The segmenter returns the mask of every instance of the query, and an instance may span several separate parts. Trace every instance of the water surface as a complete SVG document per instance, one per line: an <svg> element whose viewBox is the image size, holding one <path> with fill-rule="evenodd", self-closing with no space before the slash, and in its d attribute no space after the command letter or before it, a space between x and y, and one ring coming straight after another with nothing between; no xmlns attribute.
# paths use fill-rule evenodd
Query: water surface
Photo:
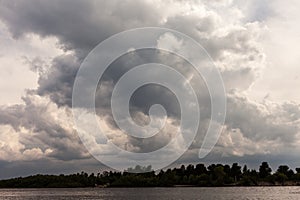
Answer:
<svg viewBox="0 0 300 200"><path fill-rule="evenodd" d="M136 200L146 199L153 200L168 200L191 199L195 199L204 200L209 199L232 200L236 199L255 200L261 199L272 200L276 200L287 199L296 200L300 199L300 187L231 187L209 188L181 187L183 188L91 188L69 189L0 189L0 200L73 200L77 199L90 200L106 199L119 200L123 199Z"/></svg>

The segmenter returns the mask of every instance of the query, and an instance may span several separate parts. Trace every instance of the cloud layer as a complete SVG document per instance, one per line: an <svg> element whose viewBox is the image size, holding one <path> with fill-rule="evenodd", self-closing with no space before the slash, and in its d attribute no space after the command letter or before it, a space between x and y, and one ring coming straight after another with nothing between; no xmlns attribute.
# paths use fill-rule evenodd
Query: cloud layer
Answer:
<svg viewBox="0 0 300 200"><path fill-rule="evenodd" d="M218 143L206 161L217 159L224 161L237 157L252 160L257 156L257 163L264 156L289 155L290 149L298 150L300 117L300 104L293 102L272 102L266 99L262 102L255 102L247 96L247 92L259 77L266 64L265 55L259 40L265 29L264 16L260 15L247 20L247 16L243 16L243 8L231 1L217 1L187 2L171 0L165 1L73 1L45 1L31 0L25 1L0 1L0 20L5 24L14 40L23 41L29 34L45 38L56 38L61 53L49 62L37 57L27 62L38 75L38 85L36 89L28 90L23 98L23 104L10 106L4 105L0 107L0 158L6 170L7 163L20 163L25 166L27 161L35 162L41 166L41 160L46 163L55 163L64 171L61 161L78 163L78 166L95 166L90 155L80 141L75 130L71 115L72 91L75 77L81 63L87 54L100 42L112 35L127 29L148 26L157 26L175 29L188 35L203 45L221 72L227 92L227 116L223 131ZM125 55L114 62L108 70L101 83L101 89L97 94L97 113L101 118L103 125L110 131L110 140L123 148L138 152L147 152L165 145L171 138L178 125L180 115L176 99L172 93L164 88L152 86L145 87L136 92L131 102L131 113L135 121L140 124L147 124L149 107L155 102L164 105L169 114L170 124L157 136L149 140L136 139L122 134L112 119L110 108L110 96L114 85L120 76L132 66L153 61L159 61L173 66L187 76L196 76L193 70L189 69L188 63L162 52L156 53L144 51ZM191 78L202 104L200 129L197 137L190 149L179 162L199 162L195 153L200 146L211 114L209 96L202 81ZM164 38L161 42L175 47L184 48L184 46L171 38ZM53 167L59 172L59 167ZM33 172L39 169L32 168Z"/></svg>

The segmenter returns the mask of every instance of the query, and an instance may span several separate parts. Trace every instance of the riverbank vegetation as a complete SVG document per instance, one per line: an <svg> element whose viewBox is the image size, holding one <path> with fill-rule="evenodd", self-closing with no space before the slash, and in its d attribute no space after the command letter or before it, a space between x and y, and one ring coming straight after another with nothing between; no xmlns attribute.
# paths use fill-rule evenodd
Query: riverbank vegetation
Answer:
<svg viewBox="0 0 300 200"><path fill-rule="evenodd" d="M153 171L145 173L132 173L132 172L144 170L149 170L150 166L148 168L144 168L137 166L133 169L129 169L122 173L120 172L106 171L96 174L88 174L84 172L68 175L36 175L32 176L15 178L6 180L0 180L0 188L35 188L84 187L161 187L184 186L215 187L213 186L265 186L288 185L300 185L300 168L296 168L295 171L291 169L286 165L280 165L274 173L267 162L263 162L259 167L258 171L254 169L249 169L245 164L243 167L236 163L231 165L216 164L212 164L208 166L202 164L183 166L177 168L162 170L156 173Z"/></svg>

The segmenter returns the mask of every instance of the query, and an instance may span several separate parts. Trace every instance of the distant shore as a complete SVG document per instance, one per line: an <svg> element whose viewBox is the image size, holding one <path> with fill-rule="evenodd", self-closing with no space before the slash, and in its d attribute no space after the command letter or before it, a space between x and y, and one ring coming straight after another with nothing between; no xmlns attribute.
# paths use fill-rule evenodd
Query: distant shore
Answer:
<svg viewBox="0 0 300 200"><path fill-rule="evenodd" d="M184 165L178 168L168 169L164 171L157 172L151 171L151 166L144 167L138 166L129 169L123 172L105 171L101 173L93 174L88 174L85 172L67 175L42 175L40 174L32 176L14 178L0 181L0 188L69 188L92 187L104 188L109 187L123 187L127 188L134 187L229 187L252 186L260 187L269 186L300 186L300 168L296 168L295 171L286 165L282 165L273 173L267 162L262 162L257 172L254 168L250 170L246 165L242 167L235 163L230 166L221 164L212 164L208 166L201 164L184 166Z"/></svg>

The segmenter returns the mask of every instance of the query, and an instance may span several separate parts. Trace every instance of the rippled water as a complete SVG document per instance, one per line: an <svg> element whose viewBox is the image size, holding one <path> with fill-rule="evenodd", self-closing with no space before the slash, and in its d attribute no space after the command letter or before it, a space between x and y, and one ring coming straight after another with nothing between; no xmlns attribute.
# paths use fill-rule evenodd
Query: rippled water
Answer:
<svg viewBox="0 0 300 200"><path fill-rule="evenodd" d="M168 200L189 199L220 199L222 200L245 199L249 200L260 199L272 200L277 199L291 199L296 200L300 199L300 187L235 187L213 188L200 188L187 187L183 188L93 188L71 189L0 189L0 200L10 200L14 199L21 200L35 200L39 199L44 200L68 200L81 199L85 200L98 199L110 199L114 200L129 199L133 200L150 199Z"/></svg>

